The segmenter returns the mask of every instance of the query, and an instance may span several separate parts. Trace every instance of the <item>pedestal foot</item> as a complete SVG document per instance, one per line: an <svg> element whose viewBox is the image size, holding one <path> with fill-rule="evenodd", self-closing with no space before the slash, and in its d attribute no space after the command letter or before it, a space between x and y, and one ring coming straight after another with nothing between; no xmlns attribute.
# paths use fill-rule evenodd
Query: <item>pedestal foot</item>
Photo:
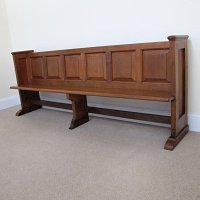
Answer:
<svg viewBox="0 0 200 200"><path fill-rule="evenodd" d="M85 95L82 95L70 94L66 96L68 97L67 98L72 101L72 104L73 118L71 122L69 129L73 129L89 121L88 110L87 103L87 99Z"/></svg>
<svg viewBox="0 0 200 200"><path fill-rule="evenodd" d="M25 114L39 109L43 107L42 106L36 105L32 105L32 106L25 108L23 108L16 113L16 116L20 116Z"/></svg>
<svg viewBox="0 0 200 200"><path fill-rule="evenodd" d="M177 137L174 138L170 136L167 140L165 144L164 149L169 150L171 150L172 151L183 138L188 132L189 131L189 127L187 124L180 132L177 136Z"/></svg>
<svg viewBox="0 0 200 200"><path fill-rule="evenodd" d="M72 120L70 125L69 129L73 129L89 121L89 116L87 116L83 118L78 120Z"/></svg>

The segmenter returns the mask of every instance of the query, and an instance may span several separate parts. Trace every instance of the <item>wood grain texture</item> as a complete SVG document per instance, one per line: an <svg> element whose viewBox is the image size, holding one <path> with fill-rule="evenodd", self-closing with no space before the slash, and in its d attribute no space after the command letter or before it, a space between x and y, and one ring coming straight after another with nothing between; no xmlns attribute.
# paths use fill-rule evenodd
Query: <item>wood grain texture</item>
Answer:
<svg viewBox="0 0 200 200"><path fill-rule="evenodd" d="M41 100L40 99L39 92L33 91L29 91L19 90L19 94L21 105L21 110L19 110L16 114L16 116L20 116L25 114L39 109L43 107L41 105L37 105L33 102Z"/></svg>
<svg viewBox="0 0 200 200"><path fill-rule="evenodd" d="M46 78L44 76L44 66L43 57L33 57L35 58L31 58L31 68L32 78L35 79L42 79Z"/></svg>
<svg viewBox="0 0 200 200"><path fill-rule="evenodd" d="M113 80L116 81L135 81L136 79L136 56L135 51L127 51L123 52L113 52L112 55L112 70Z"/></svg>
<svg viewBox="0 0 200 200"><path fill-rule="evenodd" d="M105 81L107 77L106 62L106 54L104 53L89 53L91 54L86 54L86 79L89 80Z"/></svg>
<svg viewBox="0 0 200 200"><path fill-rule="evenodd" d="M166 124L170 124L171 122L171 118L170 116L156 115L157 114L142 113L126 111L112 109L95 107L88 106L88 112L90 113L108 116L112 116L117 117L129 119L139 120L151 122L161 123ZM72 110L72 105L67 103L55 102L43 100L37 100L33 102L36 105L46 106L47 107L51 107L63 109Z"/></svg>
<svg viewBox="0 0 200 200"><path fill-rule="evenodd" d="M170 60L172 71L174 74L174 76L172 76L172 81L173 85L172 89L172 93L175 97L175 98L171 103L171 133L173 138L177 138L179 134L180 134L184 127L188 126L187 119L187 85L186 80L187 82L187 70L188 66L187 55L187 36L183 37L179 37L175 36L177 37L169 37L170 43Z"/></svg>
<svg viewBox="0 0 200 200"><path fill-rule="evenodd" d="M120 89L115 88L111 88L106 90L103 89L105 88L89 88L89 87L86 89L81 87L61 87L57 88L56 86L49 87L37 86L31 85L27 85L29 86L14 86L10 87L11 89L26 90L31 91L50 92L56 93L73 94L85 95L94 96L100 96L109 97L122 98L135 99L146 100L157 101L168 102L174 99L175 98L168 93L160 91L159 92L155 91L142 91L138 90L124 89L122 93Z"/></svg>
<svg viewBox="0 0 200 200"><path fill-rule="evenodd" d="M67 97L72 102L73 118L70 125L69 129L73 129L89 121L88 111L87 102L87 97L84 95L68 94Z"/></svg>
<svg viewBox="0 0 200 200"><path fill-rule="evenodd" d="M172 151L183 138L188 132L189 131L189 127L187 124L179 133L177 136L178 137L174 137L170 136L167 140L165 144L164 149L169 150L171 150Z"/></svg>
<svg viewBox="0 0 200 200"><path fill-rule="evenodd" d="M28 73L26 61L26 58L20 58L22 59L18 59L17 63L18 62L19 69L18 67L19 75L19 79L21 83L22 84L24 85L28 83Z"/></svg>
<svg viewBox="0 0 200 200"><path fill-rule="evenodd" d="M47 75L47 79L61 79L62 77L63 71L61 63L62 62L60 56L47 56L46 59L46 65Z"/></svg>
<svg viewBox="0 0 200 200"><path fill-rule="evenodd" d="M168 66L169 58L169 49L158 49L156 50L144 50L143 53L143 81L146 82L166 82L166 83L171 81L171 72L169 64Z"/></svg>
<svg viewBox="0 0 200 200"><path fill-rule="evenodd" d="M17 80L18 85L10 88L13 89L18 89L21 94L22 110L21 114L25 113L40 107L42 105L35 104L32 100L39 102L39 92L52 92L69 94L68 98L72 101L73 119L71 125L71 129L88 121L88 111L86 95L97 96L102 96L118 98L124 98L167 102L171 102L171 117L164 119L160 116L156 116L133 114L106 110L94 108L91 111L103 114L123 115L131 117L142 118L160 120L170 120L171 128L171 137L166 141L165 149L173 149L188 131L187 118L187 74L188 69L187 50L187 42L188 36L179 36L173 35L168 37L169 41L134 44L119 45L83 48L53 51L41 52L25 51L12 53L14 61ZM23 107L23 104L30 105ZM59 106L56 104L52 104L50 105Z"/></svg>
<svg viewBox="0 0 200 200"><path fill-rule="evenodd" d="M81 55L79 54L75 55L67 55L63 56L65 57L65 79L68 80L81 80Z"/></svg>

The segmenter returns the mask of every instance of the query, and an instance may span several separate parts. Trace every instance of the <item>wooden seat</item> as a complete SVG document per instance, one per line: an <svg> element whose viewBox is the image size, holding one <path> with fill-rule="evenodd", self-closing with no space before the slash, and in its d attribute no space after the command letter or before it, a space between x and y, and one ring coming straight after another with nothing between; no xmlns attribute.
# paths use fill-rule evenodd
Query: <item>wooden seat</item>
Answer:
<svg viewBox="0 0 200 200"><path fill-rule="evenodd" d="M120 98L136 99L141 100L146 100L157 101L168 102L175 99L174 98L174 97L169 94L170 93L159 91L139 91L128 89L124 89L122 94L120 89L114 88L105 89L101 88L87 88L87 89L79 87L59 87L53 86L49 87L29 85L27 86L13 86L9 88L14 89L31 91L50 92L55 93L74 94L82 95L95 96L113 97Z"/></svg>
<svg viewBox="0 0 200 200"><path fill-rule="evenodd" d="M12 53L14 61L17 80L17 86L12 86L11 89L18 89L22 108L17 114L17 116L42 108L42 106L48 106L69 109L73 109L73 118L71 122L70 129L76 128L89 120L88 112L99 114L156 122L170 124L171 126L171 134L165 145L165 149L171 150L175 147L188 131L187 118L187 44L188 36L169 36L168 41L134 44L107 46L74 49L42 52L35 52L31 50ZM143 100L151 101L170 102L171 106L171 116L167 116L155 115L147 113L139 113L91 107L87 107L87 96L97 96ZM39 92L43 92L64 93L72 103L71 105L45 101L41 100Z"/></svg>

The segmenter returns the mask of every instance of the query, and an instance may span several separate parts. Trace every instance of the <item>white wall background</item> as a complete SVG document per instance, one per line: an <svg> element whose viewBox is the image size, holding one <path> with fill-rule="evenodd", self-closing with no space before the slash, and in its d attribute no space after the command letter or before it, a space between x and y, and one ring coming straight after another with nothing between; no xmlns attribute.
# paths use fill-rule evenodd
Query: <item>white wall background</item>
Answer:
<svg viewBox="0 0 200 200"><path fill-rule="evenodd" d="M199 101L200 97L199 87L200 83L200 29L199 24L200 14L199 10L200 6L200 0L170 0L166 1L154 0L125 0L121 1L113 0L44 0L6 0L9 25L11 34L12 47L12 51L33 49L36 51L40 51L72 48L93 46L155 41L160 41L167 40L167 35L178 34L186 34L190 35L189 46L189 113L195 115L200 115L200 105ZM151 108L158 108L161 110L167 110L170 105L158 103L121 100L112 100L105 98L90 98L90 102L95 101L99 103L108 103L113 104L128 105ZM61 96L57 96L59 99Z"/></svg>
<svg viewBox="0 0 200 200"><path fill-rule="evenodd" d="M4 1L0 0L0 99L9 96L16 94L16 92L9 89L10 85L15 84L15 77L14 70L11 53L11 45L10 34L8 25L6 9Z"/></svg>

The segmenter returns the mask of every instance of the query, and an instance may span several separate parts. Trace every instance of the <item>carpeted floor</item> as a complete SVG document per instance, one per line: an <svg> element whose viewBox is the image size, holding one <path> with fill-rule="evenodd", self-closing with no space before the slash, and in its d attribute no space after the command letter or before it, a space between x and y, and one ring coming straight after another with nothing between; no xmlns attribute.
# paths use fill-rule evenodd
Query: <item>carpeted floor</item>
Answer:
<svg viewBox="0 0 200 200"><path fill-rule="evenodd" d="M92 117L89 122L73 130L68 130L72 115L68 113L44 109L39 110L20 117L13 116L19 108L15 107L7 110L0 111L0 200L200 200L200 134L191 132L186 136L173 152L163 150L163 146L169 134L169 129L165 128L107 119Z"/></svg>

